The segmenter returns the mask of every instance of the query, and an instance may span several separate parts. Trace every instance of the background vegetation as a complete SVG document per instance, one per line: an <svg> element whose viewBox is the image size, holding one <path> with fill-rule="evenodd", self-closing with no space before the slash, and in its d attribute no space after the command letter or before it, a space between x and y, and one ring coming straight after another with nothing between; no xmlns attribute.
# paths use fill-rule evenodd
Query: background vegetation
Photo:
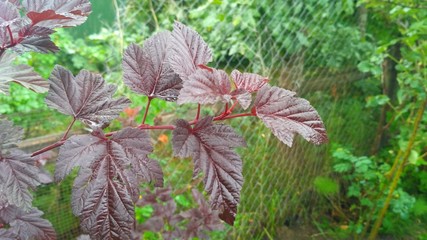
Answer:
<svg viewBox="0 0 427 240"><path fill-rule="evenodd" d="M101 73L109 81L119 85L118 94L130 97L133 103L110 128L141 121L140 107L145 106L145 102L130 94L128 89L121 84L121 53L130 42L141 43L155 32L171 28L173 21L177 19L197 30L213 49L218 67L228 69L232 67L245 71L252 71L269 77L273 83L293 90L310 101L317 108L327 127L330 143L318 148L298 139L292 150L282 145L257 122L250 119L233 123L247 139L249 148L241 150L244 167L245 182L236 225L223 233L212 233L212 238L253 239L348 239L373 237L378 232L381 237L427 239L427 209L427 115L424 110L426 106L427 66L427 3L415 0L343 0L265 1L231 0L188 1L169 0L153 1L109 1L93 0L93 12L88 22L72 31L60 30L54 36L54 41L62 50L56 55L27 54L19 60L33 66L43 77L48 77L55 63L66 66L76 74L82 68ZM26 129L26 138L61 132L70 120L46 109L42 97L16 85L11 85L11 97L0 96L0 112ZM78 223L71 213L70 202L71 181L66 180L59 184L48 184L36 192L35 205L46 213L46 217L53 223L61 239L73 238L79 234ZM154 132L153 137L157 140L155 153L165 171L167 183L177 190L173 198L182 209L193 204L190 196L191 163L171 157L170 135L166 132ZM187 115L187 109L176 108L174 104L154 100L148 122L169 122L181 115ZM137 218L140 222L150 216L150 209L138 209ZM159 237L154 233L147 233L146 239ZM74 130L85 130L78 126Z"/></svg>

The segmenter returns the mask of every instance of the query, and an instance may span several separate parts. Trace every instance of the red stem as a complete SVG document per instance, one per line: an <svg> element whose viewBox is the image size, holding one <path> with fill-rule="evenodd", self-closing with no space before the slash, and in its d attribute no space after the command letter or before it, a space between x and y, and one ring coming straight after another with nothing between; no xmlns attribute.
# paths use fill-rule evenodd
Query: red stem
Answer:
<svg viewBox="0 0 427 240"><path fill-rule="evenodd" d="M233 105L231 106L227 112L228 114L227 115L231 114L237 104L237 101L234 101Z"/></svg>
<svg viewBox="0 0 427 240"><path fill-rule="evenodd" d="M32 153L31 157L32 157L36 156L53 149L60 146L64 144L66 140L61 140L41 149L37 151Z"/></svg>
<svg viewBox="0 0 427 240"><path fill-rule="evenodd" d="M146 120L147 114L148 116L148 112L151 102L152 98L150 97L148 97L148 100L145 111L142 122L141 126L142 125L144 125Z"/></svg>
<svg viewBox="0 0 427 240"><path fill-rule="evenodd" d="M252 116L257 116L251 112L249 113L243 113L231 115L225 116L218 116L213 119L215 121L230 119L235 118L241 117Z"/></svg>
<svg viewBox="0 0 427 240"><path fill-rule="evenodd" d="M198 104L197 115L196 113L195 121L198 121L199 120L201 108L201 104Z"/></svg>
<svg viewBox="0 0 427 240"><path fill-rule="evenodd" d="M68 126L66 131L61 139L61 141L64 140L66 140L66 138L69 132L74 124L76 120L76 118L73 118L72 122L68 125L70 126Z"/></svg>
<svg viewBox="0 0 427 240"><path fill-rule="evenodd" d="M12 32L9 25L8 27L7 25L7 28L9 35L11 41L10 46L13 46L14 44L14 40Z"/></svg>
<svg viewBox="0 0 427 240"><path fill-rule="evenodd" d="M214 117L213 121L218 121L236 118L243 117L252 116L256 116L256 113L253 111L246 113L242 113L238 114L230 115L232 111L236 104L235 102L227 111L228 105L226 105L226 109L223 113L218 116ZM60 146L64 144L67 136L72 127L76 120L77 119L73 119L73 120L68 127L62 139L53 144L50 145L35 152L30 155L33 157L53 149ZM145 124L141 124L138 128L140 129L157 130L174 130L176 126L172 125L163 125L153 126ZM144 123L150 104L151 98L149 98L149 102L147 103L147 107L144 116ZM195 120L189 122L190 125L194 125L197 121L201 114L198 113ZM105 137L109 137L117 132L113 131L105 134ZM200 104L198 108L199 110Z"/></svg>
<svg viewBox="0 0 427 240"><path fill-rule="evenodd" d="M163 125L155 126L145 125L141 125L137 127L140 129L144 129L157 130L174 130L175 128L175 126L171 125Z"/></svg>

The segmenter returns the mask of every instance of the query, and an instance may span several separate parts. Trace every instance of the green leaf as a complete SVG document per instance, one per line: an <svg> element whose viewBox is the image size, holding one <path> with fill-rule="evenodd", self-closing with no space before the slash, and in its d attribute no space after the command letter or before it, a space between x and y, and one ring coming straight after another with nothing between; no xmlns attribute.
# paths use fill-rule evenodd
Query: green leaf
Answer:
<svg viewBox="0 0 427 240"><path fill-rule="evenodd" d="M347 172L351 170L352 170L352 166L351 164L347 162L342 162L344 163L339 163L334 165L333 168L335 172L342 173Z"/></svg>
<svg viewBox="0 0 427 240"><path fill-rule="evenodd" d="M385 95L378 95L374 96L369 96L366 101L367 101L366 106L367 107L375 107L382 106L386 104L390 101L389 97Z"/></svg>
<svg viewBox="0 0 427 240"><path fill-rule="evenodd" d="M362 198L360 202L362 206L372 207L373 206L373 202L369 199L365 198Z"/></svg>
<svg viewBox="0 0 427 240"><path fill-rule="evenodd" d="M305 46L309 46L309 42L307 38L303 33L299 32L297 32L296 35L297 35L297 39L298 39L301 45Z"/></svg>
<svg viewBox="0 0 427 240"><path fill-rule="evenodd" d="M178 195L174 197L175 202L180 205L184 207L190 207L191 203L184 195Z"/></svg>
<svg viewBox="0 0 427 240"><path fill-rule="evenodd" d="M154 210L152 206L148 205L147 205L143 207L135 207L135 217L138 223L142 223L144 222L151 217Z"/></svg>
<svg viewBox="0 0 427 240"><path fill-rule="evenodd" d="M415 216L422 216L427 215L427 201L423 199L417 199L412 209L412 213L413 212Z"/></svg>
<svg viewBox="0 0 427 240"><path fill-rule="evenodd" d="M410 154L408 158L409 163L412 164L416 165L418 162L419 157L419 153L417 151L413 150L412 151L411 149Z"/></svg>
<svg viewBox="0 0 427 240"><path fill-rule="evenodd" d="M333 195L339 192L339 187L338 183L334 180L328 177L325 177L319 176L315 178L314 183L315 188L318 193L325 195Z"/></svg>
<svg viewBox="0 0 427 240"><path fill-rule="evenodd" d="M347 196L350 197L360 197L361 195L361 190L359 186L354 184L352 184L348 189Z"/></svg>

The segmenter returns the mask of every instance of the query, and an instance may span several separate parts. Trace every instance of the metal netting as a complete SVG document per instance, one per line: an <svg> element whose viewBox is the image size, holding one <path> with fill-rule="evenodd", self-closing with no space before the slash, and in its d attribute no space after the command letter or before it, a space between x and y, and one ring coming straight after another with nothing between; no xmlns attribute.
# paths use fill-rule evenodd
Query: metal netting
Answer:
<svg viewBox="0 0 427 240"><path fill-rule="evenodd" d="M179 20L199 32L214 52L214 59L210 66L226 69L229 73L234 69L268 76L272 84L296 91L301 96L309 99L324 120L331 141L350 146L360 153L365 152L375 128L373 120L366 116L355 116L349 109L364 109L364 89L359 85L368 78L357 70L357 64L365 57L363 52L371 46L363 43L364 34L356 7L350 1L308 0L301 1L287 0L276 1L272 0L255 1L243 0L177 1L172 0L142 1L118 1L114 1L116 21L102 31L110 33L111 38L105 40L111 48L103 67L98 70L106 75L122 71L119 60L121 52L130 42L141 43L155 32L165 29L171 29L174 20ZM296 139L293 147L289 148L280 143L261 122L254 119L229 122L246 138L249 148L239 150L244 163L243 174L245 178L236 226L228 229L230 239L256 239L273 238L282 239L288 228L305 224L313 219L313 213L322 211L328 207L312 185L316 176L330 176L330 145L316 146L306 143L301 137ZM78 220L72 217L70 203L71 179L44 187L37 191L36 205L42 201L49 201L49 209L41 209L48 212L47 217L61 234L59 239L73 239L78 233ZM171 158L171 145L160 142L155 145L155 157L160 160L165 172L166 182L176 188L184 188L191 182L192 170L191 160ZM163 133L155 132L152 137L156 139ZM166 113L162 120L169 119ZM104 4L99 0L92 3ZM33 125L40 124L34 119Z"/></svg>

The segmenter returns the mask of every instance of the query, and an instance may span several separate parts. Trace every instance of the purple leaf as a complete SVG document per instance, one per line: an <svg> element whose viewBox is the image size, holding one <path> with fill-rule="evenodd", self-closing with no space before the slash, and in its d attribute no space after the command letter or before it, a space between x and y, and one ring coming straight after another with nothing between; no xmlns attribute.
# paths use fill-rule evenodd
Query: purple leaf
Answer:
<svg viewBox="0 0 427 240"><path fill-rule="evenodd" d="M243 89L250 93L255 92L262 88L268 82L268 78L260 76L260 75L252 73L241 73L241 72L237 70L233 70L231 74L231 76L234 81L237 90L238 89Z"/></svg>
<svg viewBox="0 0 427 240"><path fill-rule="evenodd" d="M210 196L210 202L212 209L220 211L220 218L232 225L234 221L237 210L237 206L240 200L240 192L243 183L242 168L242 162L239 156L233 150L233 148L246 145L244 141L231 127L220 124L212 124L212 117L206 117L198 122L193 128L185 120L178 120L173 135L173 142L174 155L179 156L192 156L195 165L194 170L196 175L200 172L204 172L204 180L205 190Z"/></svg>
<svg viewBox="0 0 427 240"><path fill-rule="evenodd" d="M49 79L50 87L46 100L48 106L55 109L64 114L70 115L77 119L81 120L85 123L92 126L95 125L101 126L117 117L120 113L130 102L129 100L124 98L112 99L112 96L117 88L111 85L107 85L100 75L83 70L75 77L66 68L56 65Z"/></svg>
<svg viewBox="0 0 427 240"><path fill-rule="evenodd" d="M48 28L36 26L34 26L25 22L21 22L22 26L18 33L18 36L20 40L17 45L15 45L12 49L18 53L21 54L25 52L33 51L42 53L46 53L55 52L59 50L57 46L50 40L50 36L54 31Z"/></svg>
<svg viewBox="0 0 427 240"><path fill-rule="evenodd" d="M0 0L0 2L9 2L13 4L17 7L20 7L20 0Z"/></svg>
<svg viewBox="0 0 427 240"><path fill-rule="evenodd" d="M246 110L250 105L252 101L252 97L251 93L244 89L236 89L230 93L238 102L242 107L242 108Z"/></svg>
<svg viewBox="0 0 427 240"><path fill-rule="evenodd" d="M60 49L51 41L49 36L30 36L32 37L27 37L25 38L12 48L15 51L20 54L27 52L31 52L32 51L42 53L49 53L56 52Z"/></svg>
<svg viewBox="0 0 427 240"><path fill-rule="evenodd" d="M24 211L10 204L9 206L0 210L0 219L10 225L9 229L14 235L18 236L17 239L24 239L47 240L52 240L56 239L56 234L51 224L46 220L40 217L44 214L37 209L33 208L28 211Z"/></svg>
<svg viewBox="0 0 427 240"><path fill-rule="evenodd" d="M171 187L165 188L156 188L154 192L151 192L150 189L146 189L145 193L144 193L142 198L137 201L136 205L142 207L149 205L153 208L153 212L150 218L148 219L142 224L138 226L138 230L147 231L159 232L163 230L166 223L172 224L175 216L175 212L177 207L175 202L171 196L172 192Z"/></svg>
<svg viewBox="0 0 427 240"><path fill-rule="evenodd" d="M315 144L320 144L328 141L324 125L318 113L310 104L306 99L295 97L295 93L281 88L265 85L258 93L255 102L256 115L264 122L266 126L272 130L273 134L288 146L292 146L292 144L295 133L297 133L307 140Z"/></svg>
<svg viewBox="0 0 427 240"><path fill-rule="evenodd" d="M76 26L81 24L86 21L87 17L91 12L91 5L89 0L54 0L56 1L48 0L24 0L22 4L28 12L26 16L32 20L33 25L41 26L49 28L63 27L67 27Z"/></svg>
<svg viewBox="0 0 427 240"><path fill-rule="evenodd" d="M107 138L101 134L95 135L72 136L60 149L56 176L60 179L68 173L74 166L81 166L73 186L72 205L74 214L80 217L82 229L88 233L94 238L101 239L119 238L126 239L131 238L131 231L134 220L134 204L139 195L139 185L141 181L147 181L164 182L159 177L162 173L159 165L146 156L152 151L149 135L145 130L126 128Z"/></svg>
<svg viewBox="0 0 427 240"><path fill-rule="evenodd" d="M14 240L18 239L18 235L15 234L12 230L13 229L0 229L0 239L5 240Z"/></svg>
<svg viewBox="0 0 427 240"><path fill-rule="evenodd" d="M151 37L145 41L143 49L136 44L132 44L126 49L123 60L124 82L134 91L145 95L152 98L155 97L170 101L175 101L182 86L182 81L176 73L171 69L169 64L166 60L168 51L168 44L170 41L170 32L161 32Z"/></svg>
<svg viewBox="0 0 427 240"><path fill-rule="evenodd" d="M7 26L10 24L7 22L10 22L20 17L19 12L17 8L14 4L7 1L0 1L0 27Z"/></svg>
<svg viewBox="0 0 427 240"><path fill-rule="evenodd" d="M31 207L32 197L29 189L33 190L40 184L38 176L39 169L35 165L35 160L29 155L17 149L12 149L4 153L0 153L0 192L4 193L9 203L13 204L21 208L27 209Z"/></svg>
<svg viewBox="0 0 427 240"><path fill-rule="evenodd" d="M59 181L69 174L73 168L79 166L83 167L87 167L91 165L93 161L97 161L102 157L106 150L105 144L103 144L102 140L97 137L90 135L76 135L71 137L61 146L55 169L55 176L54 174L55 181Z"/></svg>
<svg viewBox="0 0 427 240"><path fill-rule="evenodd" d="M169 58L170 63L172 68L181 78L185 82L191 74L192 74L198 69L198 65L206 64L212 60L212 53L205 41L201 37L197 32L189 28L181 23L176 21L174 27L172 34L171 47L171 54Z"/></svg>
<svg viewBox="0 0 427 240"><path fill-rule="evenodd" d="M1 150L11 148L16 148L17 146L16 144L21 141L24 131L22 128L13 126L13 123L9 121L5 120L0 120L0 155L2 152Z"/></svg>
<svg viewBox="0 0 427 240"><path fill-rule="evenodd" d="M32 67L25 65L14 65L13 62L15 59L16 55L9 52L5 52L0 58L0 93L8 94L8 87L10 82L15 82L35 92L39 93L43 93L47 91L49 87L49 84L35 72L34 72Z"/></svg>
<svg viewBox="0 0 427 240"><path fill-rule="evenodd" d="M231 101L232 96L230 95L231 87L229 77L226 72L222 70L212 69L213 70L201 69L197 69L193 74L189 76L187 81L184 81L184 85L180 92L177 103L180 104L188 103L211 104L218 102L218 101L227 102Z"/></svg>
<svg viewBox="0 0 427 240"><path fill-rule="evenodd" d="M217 211L212 211L205 200L204 196L200 192L195 189L192 189L192 195L198 206L197 208L194 208L180 214L180 216L188 221L185 231L182 237L185 239L191 239L195 238L204 239L208 239L209 237L206 233L210 231L217 230L221 230L225 228L223 224L218 217Z"/></svg>

